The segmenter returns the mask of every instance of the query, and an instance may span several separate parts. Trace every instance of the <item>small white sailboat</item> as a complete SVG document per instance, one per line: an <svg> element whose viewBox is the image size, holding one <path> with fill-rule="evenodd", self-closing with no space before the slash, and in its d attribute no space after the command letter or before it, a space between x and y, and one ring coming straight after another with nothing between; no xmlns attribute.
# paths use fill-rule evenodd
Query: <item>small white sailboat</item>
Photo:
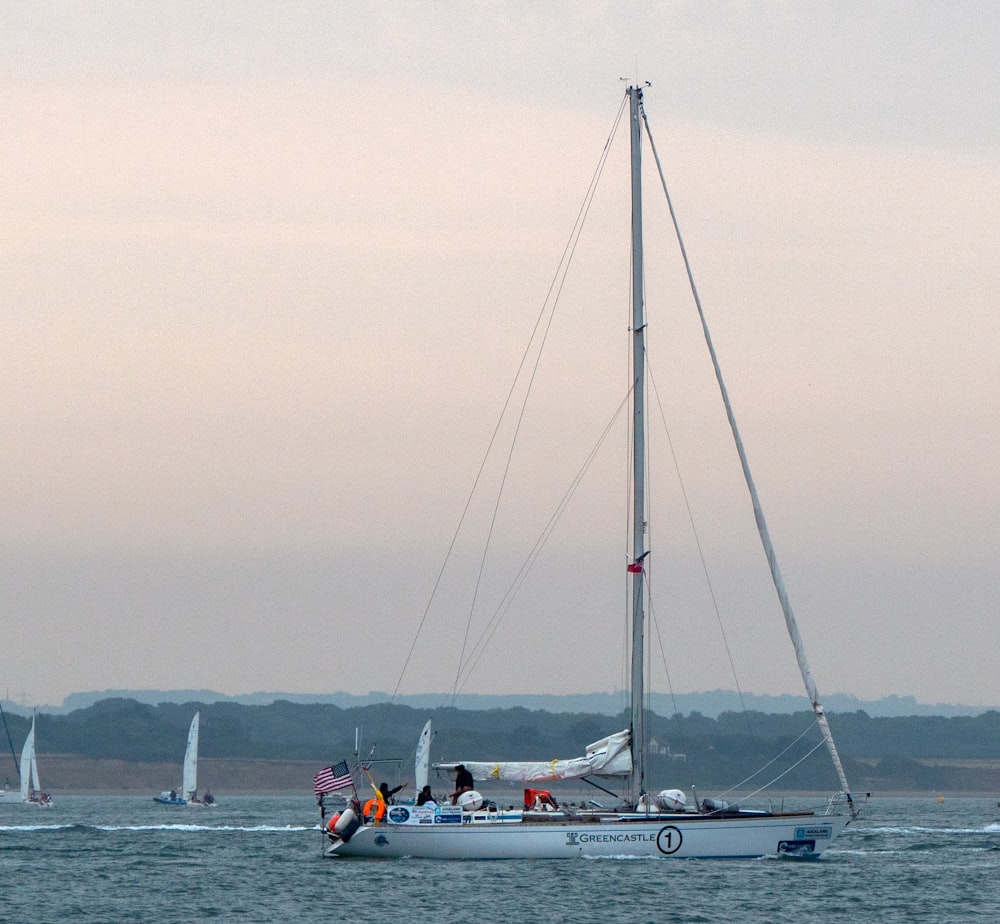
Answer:
<svg viewBox="0 0 1000 924"><path fill-rule="evenodd" d="M198 770L198 757L200 714L200 710L193 717L189 730L183 765L181 789L161 792L158 796L153 797L154 801L160 804L177 806L190 805L211 806L215 804L215 800L209 790L199 799L197 782Z"/></svg>
<svg viewBox="0 0 1000 924"><path fill-rule="evenodd" d="M842 792L830 800L824 812L751 810L712 800L698 800L690 806L683 791L672 789L657 791L647 777L649 737L645 712L645 640L648 634L646 424L646 343L641 178L641 150L645 134L656 156L643 105L643 89L633 85L626 90L631 134L631 369L629 397L632 413L630 462L631 528L627 567L631 648L629 727L589 745L583 757L551 761L469 761L437 765L457 779L453 804L442 806L394 806L390 812L369 817L349 809L327 828L326 856L344 857L471 859L603 857L696 858L819 857L857 814L784 589L707 330L705 334L753 504L755 517L802 676L822 735L838 776ZM529 784L578 779L620 780L623 784L622 803L612 811L600 807L560 808L545 790L526 789L526 808L498 810L467 784L469 771L479 781L519 781Z"/></svg>
<svg viewBox="0 0 1000 924"><path fill-rule="evenodd" d="M20 786L18 790L0 790L0 803L30 804L42 807L50 807L53 803L52 797L40 787L35 749L35 718L33 715L32 723L22 749L20 758L19 767Z"/></svg>

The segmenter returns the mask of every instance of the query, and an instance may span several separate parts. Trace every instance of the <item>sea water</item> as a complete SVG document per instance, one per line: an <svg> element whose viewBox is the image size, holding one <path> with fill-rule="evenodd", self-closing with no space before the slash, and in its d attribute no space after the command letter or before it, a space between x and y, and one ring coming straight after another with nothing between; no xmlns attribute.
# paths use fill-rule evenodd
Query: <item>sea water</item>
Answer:
<svg viewBox="0 0 1000 924"><path fill-rule="evenodd" d="M727 861L644 859L449 862L417 860L324 859L318 813L310 797L221 797L217 808L157 806L150 798L59 796L53 809L0 805L0 919L7 924L62 924L66 922L192 922L222 920L249 922L484 922L695 922L923 922L1000 921L1000 809L995 798L874 798L862 816L816 861L770 859Z"/></svg>

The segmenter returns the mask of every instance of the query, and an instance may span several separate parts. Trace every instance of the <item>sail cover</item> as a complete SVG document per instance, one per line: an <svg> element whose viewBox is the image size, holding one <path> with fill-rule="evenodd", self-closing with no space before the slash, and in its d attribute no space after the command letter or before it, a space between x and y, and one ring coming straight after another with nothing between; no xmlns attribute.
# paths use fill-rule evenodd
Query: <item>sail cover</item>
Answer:
<svg viewBox="0 0 1000 924"><path fill-rule="evenodd" d="M500 762L464 761L434 764L436 768L453 771L461 762L476 780L498 780L532 782L578 779L587 776L627 776L632 770L630 743L630 733L627 729L588 745L584 757L543 761Z"/></svg>

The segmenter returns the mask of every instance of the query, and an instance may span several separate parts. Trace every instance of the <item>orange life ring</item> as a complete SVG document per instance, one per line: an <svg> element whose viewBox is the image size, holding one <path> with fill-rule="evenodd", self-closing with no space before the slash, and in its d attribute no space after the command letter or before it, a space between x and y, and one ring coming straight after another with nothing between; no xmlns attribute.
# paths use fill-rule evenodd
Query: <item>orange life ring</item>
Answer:
<svg viewBox="0 0 1000 924"><path fill-rule="evenodd" d="M335 832L335 827L341 816L339 812L330 817L327 827L330 832Z"/></svg>
<svg viewBox="0 0 1000 924"><path fill-rule="evenodd" d="M374 797L366 802L363 807L363 816L368 817L374 815L375 821L380 821L384 818L386 810L384 800Z"/></svg>

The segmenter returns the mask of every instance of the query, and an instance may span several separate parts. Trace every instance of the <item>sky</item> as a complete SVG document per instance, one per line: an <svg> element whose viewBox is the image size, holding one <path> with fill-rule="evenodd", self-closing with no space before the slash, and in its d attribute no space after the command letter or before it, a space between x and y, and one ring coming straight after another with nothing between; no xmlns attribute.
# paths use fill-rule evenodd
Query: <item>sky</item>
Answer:
<svg viewBox="0 0 1000 924"><path fill-rule="evenodd" d="M506 584L488 568L473 611L467 594L482 551L457 551L432 603L428 602L514 373L630 80L646 83L645 106L819 691L998 707L995 655L1000 598L1000 337L996 313L1000 288L1000 7L991 2L377 2L49 2L0 9L0 94L3 122L0 246L0 693L22 704L57 703L71 691L140 688L307 692L447 692L490 612L486 596ZM650 520L656 688L791 693L802 689L752 527L712 385L667 234L646 249L651 342L668 357L653 373L717 602L707 602L684 510ZM625 452L615 436L574 500L486 651L461 682L466 693L586 692L622 686L623 496L597 490ZM516 568L623 395L617 364L628 352L626 163L611 156L552 330L568 344L538 372L556 395L532 400L521 443L543 451L509 478L528 491L529 513L499 523L492 555ZM661 198L648 212L649 239L667 230ZM669 462L650 467L657 485L674 480ZM660 302L680 319L660 322Z"/></svg>

